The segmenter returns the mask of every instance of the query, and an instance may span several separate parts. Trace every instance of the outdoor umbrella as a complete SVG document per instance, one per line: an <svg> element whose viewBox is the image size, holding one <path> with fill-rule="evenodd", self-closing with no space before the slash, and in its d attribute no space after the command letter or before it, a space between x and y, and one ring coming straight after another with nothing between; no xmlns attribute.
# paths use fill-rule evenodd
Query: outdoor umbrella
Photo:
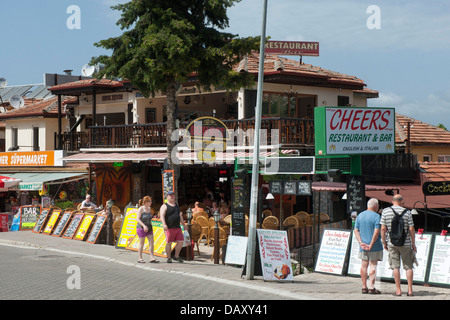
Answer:
<svg viewBox="0 0 450 320"><path fill-rule="evenodd" d="M19 179L13 178L6 176L4 176L0 175L0 192L8 191L9 188L15 186L21 182L23 180Z"/></svg>

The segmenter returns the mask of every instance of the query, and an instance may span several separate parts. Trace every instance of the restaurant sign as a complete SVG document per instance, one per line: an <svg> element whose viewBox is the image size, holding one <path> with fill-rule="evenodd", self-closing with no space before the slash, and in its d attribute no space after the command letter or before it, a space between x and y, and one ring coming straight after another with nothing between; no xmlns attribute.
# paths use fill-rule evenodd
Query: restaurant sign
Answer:
<svg viewBox="0 0 450 320"><path fill-rule="evenodd" d="M314 114L315 120L315 149L316 155L371 154L395 154L395 109L391 108L369 108L347 107L317 107Z"/></svg>
<svg viewBox="0 0 450 320"><path fill-rule="evenodd" d="M305 56L319 56L319 42L290 41L267 41L265 45L265 53L271 54L282 55Z"/></svg>
<svg viewBox="0 0 450 320"><path fill-rule="evenodd" d="M450 195L450 181L436 181L434 182L424 182L422 186L422 188L424 195L430 196L435 195Z"/></svg>
<svg viewBox="0 0 450 320"><path fill-rule="evenodd" d="M0 152L0 167L15 167L19 166L23 167L38 166L63 166L63 150L56 150L54 151L42 151L20 152Z"/></svg>

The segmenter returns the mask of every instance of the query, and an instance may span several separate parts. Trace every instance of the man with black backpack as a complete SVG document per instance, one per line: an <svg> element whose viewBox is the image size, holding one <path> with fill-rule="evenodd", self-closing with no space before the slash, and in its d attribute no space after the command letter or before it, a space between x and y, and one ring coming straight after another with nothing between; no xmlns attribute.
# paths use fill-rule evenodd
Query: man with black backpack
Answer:
<svg viewBox="0 0 450 320"><path fill-rule="evenodd" d="M389 251L389 261L390 267L393 271L396 288L395 296L401 296L400 259L400 257L405 270L408 286L408 290L407 295L412 297L413 293L412 287L413 281L413 265L415 258L415 253L417 250L415 244L415 230L411 212L400 205L403 205L403 198L399 193L392 198L393 206L385 208L382 212L381 223L381 232L382 242L385 250Z"/></svg>

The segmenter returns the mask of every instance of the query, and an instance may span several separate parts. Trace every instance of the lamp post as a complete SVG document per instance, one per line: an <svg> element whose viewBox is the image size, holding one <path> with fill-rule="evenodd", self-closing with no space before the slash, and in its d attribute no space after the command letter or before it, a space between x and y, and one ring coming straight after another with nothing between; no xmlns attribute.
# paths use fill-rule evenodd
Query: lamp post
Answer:
<svg viewBox="0 0 450 320"><path fill-rule="evenodd" d="M428 216L427 208L427 204L419 200L414 203L413 208L411 211L411 212L413 215L417 215L418 213L416 209L415 210L415 206L417 203L421 203L424 207L424 209L425 221L424 232L426 232L427 228L427 214Z"/></svg>
<svg viewBox="0 0 450 320"><path fill-rule="evenodd" d="M214 264L219 264L219 228L218 224L220 219L220 215L218 210L216 210L213 215L215 223L214 234Z"/></svg>
<svg viewBox="0 0 450 320"><path fill-rule="evenodd" d="M191 239L192 227L191 221L193 217L193 213L191 208L188 208L186 211L187 218L188 222L187 225L189 237L189 239ZM187 247L187 259L188 261L192 260L190 247Z"/></svg>

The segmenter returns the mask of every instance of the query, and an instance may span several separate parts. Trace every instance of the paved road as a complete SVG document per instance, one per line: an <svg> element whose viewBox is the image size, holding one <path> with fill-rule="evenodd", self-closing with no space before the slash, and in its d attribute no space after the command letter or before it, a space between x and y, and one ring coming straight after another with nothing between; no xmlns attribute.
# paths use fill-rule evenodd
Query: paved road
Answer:
<svg viewBox="0 0 450 320"><path fill-rule="evenodd" d="M214 282L206 279L192 277L184 274L164 272L150 267L147 263L141 268L131 265L109 262L99 259L36 248L19 248L3 246L1 250L0 270L9 270L8 276L2 276L0 280L0 299L42 299L46 300L59 299L116 299L134 300L138 299L171 300L182 300L188 297L193 297L197 300L245 300L250 298L254 300L262 300L281 299L279 295L261 292L246 288L224 284L218 285Z"/></svg>

